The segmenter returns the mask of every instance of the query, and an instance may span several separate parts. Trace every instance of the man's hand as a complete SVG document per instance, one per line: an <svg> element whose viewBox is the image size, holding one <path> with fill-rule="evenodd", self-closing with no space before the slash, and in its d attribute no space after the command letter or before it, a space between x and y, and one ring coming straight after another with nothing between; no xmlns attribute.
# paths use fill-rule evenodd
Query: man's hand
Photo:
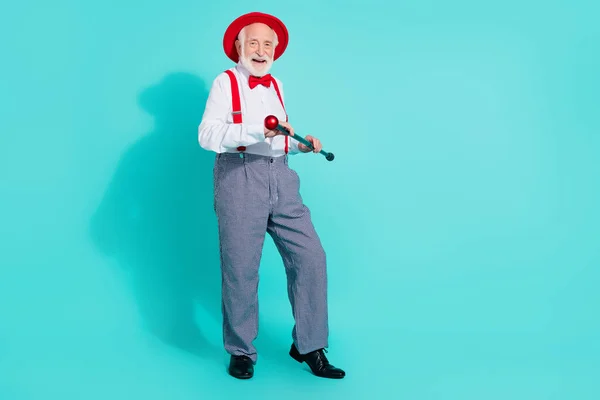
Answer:
<svg viewBox="0 0 600 400"><path fill-rule="evenodd" d="M282 133L276 129L272 130L268 130L265 126L264 130L265 134L265 138L270 138L279 135L283 135L283 133ZM290 136L294 136L294 130L290 124L287 122L281 121L278 123L289 131Z"/></svg>
<svg viewBox="0 0 600 400"><path fill-rule="evenodd" d="M319 153L322 149L322 145L319 139L316 138L309 135L308 135L304 138L311 143L314 148L313 152L315 153ZM301 152L306 153L310 152L311 150L310 148L301 143L298 143L298 148Z"/></svg>

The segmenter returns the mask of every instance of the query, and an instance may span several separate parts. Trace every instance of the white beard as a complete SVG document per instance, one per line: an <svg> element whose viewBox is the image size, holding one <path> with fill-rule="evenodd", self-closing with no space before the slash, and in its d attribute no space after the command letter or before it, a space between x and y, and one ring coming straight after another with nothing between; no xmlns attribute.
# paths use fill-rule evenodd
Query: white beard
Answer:
<svg viewBox="0 0 600 400"><path fill-rule="evenodd" d="M250 55L249 57L243 56L240 57L241 64L254 76L261 77L267 74L271 68L273 64L273 59L266 56L261 57L254 55ZM252 62L252 59L263 60L267 62L258 66Z"/></svg>

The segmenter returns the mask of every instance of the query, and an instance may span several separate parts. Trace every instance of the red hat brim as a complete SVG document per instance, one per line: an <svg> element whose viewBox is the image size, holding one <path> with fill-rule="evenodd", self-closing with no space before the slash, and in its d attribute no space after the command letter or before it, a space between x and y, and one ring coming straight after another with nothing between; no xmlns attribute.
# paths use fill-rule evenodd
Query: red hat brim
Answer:
<svg viewBox="0 0 600 400"><path fill-rule="evenodd" d="M234 20L229 26L225 32L223 39L223 47L226 55L233 61L237 63L239 59L235 45L238 35L242 28L253 23L263 23L270 27L276 32L278 39L278 44L275 50L274 60L277 60L285 51L287 47L289 38L287 29L281 20L271 15L258 12L252 12L241 16Z"/></svg>

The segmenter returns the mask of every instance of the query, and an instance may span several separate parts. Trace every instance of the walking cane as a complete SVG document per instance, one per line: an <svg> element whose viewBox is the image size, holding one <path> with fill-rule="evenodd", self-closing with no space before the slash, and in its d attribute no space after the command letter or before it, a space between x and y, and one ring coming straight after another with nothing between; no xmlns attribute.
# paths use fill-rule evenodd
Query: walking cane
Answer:
<svg viewBox="0 0 600 400"><path fill-rule="evenodd" d="M289 135L290 133L286 128L279 124L278 118L274 115L270 115L265 118L265 127L270 130L275 130L275 129L279 131L285 135ZM313 145L303 137L295 133L292 137L302 143L306 146L312 150L314 150ZM325 156L328 161L334 161L334 154L330 152L326 152L322 149L319 153Z"/></svg>

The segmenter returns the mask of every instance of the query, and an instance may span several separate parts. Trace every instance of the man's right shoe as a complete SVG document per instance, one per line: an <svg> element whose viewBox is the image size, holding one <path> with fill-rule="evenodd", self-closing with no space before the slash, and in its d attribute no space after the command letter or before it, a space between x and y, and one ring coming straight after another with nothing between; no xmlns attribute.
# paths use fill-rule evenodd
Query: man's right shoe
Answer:
<svg viewBox="0 0 600 400"><path fill-rule="evenodd" d="M243 355L232 355L230 359L230 363L228 371L230 375L236 378L241 379L247 379L252 378L254 373L254 369L252 360L248 357Z"/></svg>

